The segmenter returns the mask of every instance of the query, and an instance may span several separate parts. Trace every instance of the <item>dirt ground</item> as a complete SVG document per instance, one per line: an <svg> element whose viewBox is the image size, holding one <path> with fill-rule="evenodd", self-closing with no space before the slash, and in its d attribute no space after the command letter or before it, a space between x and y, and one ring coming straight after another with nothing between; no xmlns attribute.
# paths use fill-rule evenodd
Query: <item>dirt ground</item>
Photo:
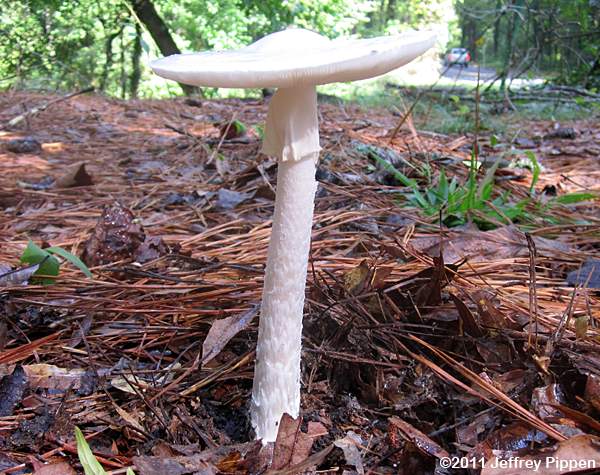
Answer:
<svg viewBox="0 0 600 475"><path fill-rule="evenodd" d="M305 311L301 420L284 420L277 443L264 449L253 437L246 410L252 382L258 313L274 195L276 162L260 154L260 138L267 107L262 101L222 100L121 101L87 93L51 105L9 126L9 120L60 97L21 92L0 93L0 473L82 474L73 434L79 426L106 472L119 475L131 467L136 474L293 473L395 474L530 473L494 468L494 461L517 456L528 463L555 459L600 462L600 330L600 278L593 262L600 263L600 127L592 120L567 124L539 123L514 124L513 136L496 145L486 135L451 136L415 131L409 119L391 141L391 133L401 118L383 110L363 110L351 104L320 104L322 147ZM483 230L472 223L450 229L405 202L408 189L400 185L381 159L424 186L423 164L435 183L441 169L463 183L468 173L467 161L477 138L481 162L504 161L496 173L494 194L527 201L523 219L500 218ZM60 273L44 285L20 259L29 240L41 247L58 246L85 260L94 275L91 279L61 257ZM533 172L521 163L533 151L542 168L529 201ZM556 201L556 197L595 192L596 199ZM247 126L245 131L223 133L235 119ZM546 467L544 473L573 473L572 467Z"/></svg>

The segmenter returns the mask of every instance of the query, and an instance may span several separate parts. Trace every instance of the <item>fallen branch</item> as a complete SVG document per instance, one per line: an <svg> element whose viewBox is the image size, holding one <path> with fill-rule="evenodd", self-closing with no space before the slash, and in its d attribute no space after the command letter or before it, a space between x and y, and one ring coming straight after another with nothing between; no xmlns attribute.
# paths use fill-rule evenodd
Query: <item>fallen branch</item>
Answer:
<svg viewBox="0 0 600 475"><path fill-rule="evenodd" d="M50 101L38 107L34 107L15 117L6 123L1 129L5 129L14 126L34 115L44 111L51 106L58 103L66 101L76 96L94 91L94 87L92 86L86 88L66 95L56 99Z"/></svg>

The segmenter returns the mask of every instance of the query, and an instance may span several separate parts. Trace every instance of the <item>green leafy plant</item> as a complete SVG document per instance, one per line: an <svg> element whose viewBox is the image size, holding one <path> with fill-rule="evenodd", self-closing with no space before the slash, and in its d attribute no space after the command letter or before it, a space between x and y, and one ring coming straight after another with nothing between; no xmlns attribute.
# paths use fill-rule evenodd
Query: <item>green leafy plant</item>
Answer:
<svg viewBox="0 0 600 475"><path fill-rule="evenodd" d="M83 272L87 277L92 278L92 274L87 266L76 256L62 248L57 246L42 249L30 240L20 259L21 263L33 265L39 264L39 268L33 275L44 285L52 284L54 280L51 276L58 276L60 269L60 261L54 256L56 255L61 257L75 266Z"/></svg>
<svg viewBox="0 0 600 475"><path fill-rule="evenodd" d="M442 214L444 224L450 227L462 225L472 220L480 229L491 229L500 224L506 224L525 216L525 207L530 200L523 200L515 204L509 202L508 191L493 198L494 182L494 176L501 160L498 160L489 168L481 181L478 181L478 162L473 154L469 164L469 174L465 184L461 184L454 178L448 180L444 168L440 170L437 186L431 185L422 192L415 180L410 179L397 170L395 175L401 183L411 188L411 192L408 196L408 201L415 206L422 209L427 216L436 216Z"/></svg>
<svg viewBox="0 0 600 475"><path fill-rule="evenodd" d="M93 453L83 434L79 428L75 426L75 436L76 440L78 457L86 475L106 475L106 472L96 458ZM134 471L129 467L125 475L135 475Z"/></svg>

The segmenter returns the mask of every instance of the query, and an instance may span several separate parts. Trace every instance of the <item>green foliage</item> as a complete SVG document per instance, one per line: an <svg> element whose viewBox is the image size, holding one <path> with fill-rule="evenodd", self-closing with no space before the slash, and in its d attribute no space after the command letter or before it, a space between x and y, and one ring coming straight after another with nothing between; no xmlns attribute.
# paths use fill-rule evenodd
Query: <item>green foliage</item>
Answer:
<svg viewBox="0 0 600 475"><path fill-rule="evenodd" d="M541 170L541 168L534 152L527 150L525 154L531 163L532 177L532 181L530 187L530 195L534 195L535 186L537 183Z"/></svg>
<svg viewBox="0 0 600 475"><path fill-rule="evenodd" d="M598 199L598 195L591 193L571 193L558 196L549 201L549 206L552 206L554 204L568 205L575 204L582 202Z"/></svg>
<svg viewBox="0 0 600 475"><path fill-rule="evenodd" d="M39 268L33 275L38 276L39 282L45 285L54 283L54 279L46 276L59 276L60 262L53 255L58 255L77 267L88 277L93 278L92 274L88 268L79 258L60 247L51 247L43 249L38 246L30 240L20 259L21 262L32 265L39 264Z"/></svg>
<svg viewBox="0 0 600 475"><path fill-rule="evenodd" d="M98 2L94 1L73 2L56 0L10 0L10 8L0 6L0 78L16 75L19 81L28 78L28 85L55 88L61 86L72 88L97 84L103 75L102 61L98 61L106 45L105 39L118 36L130 14L122 1L115 0ZM0 4L8 1L0 0Z"/></svg>
<svg viewBox="0 0 600 475"><path fill-rule="evenodd" d="M75 434L78 457L86 475L106 475L106 472L96 458L93 453L83 434L79 428L75 426ZM135 475L133 469L128 468L125 475Z"/></svg>
<svg viewBox="0 0 600 475"><path fill-rule="evenodd" d="M407 197L409 203L418 208L422 209L427 216L441 216L444 224L450 227L462 225L472 221L481 229L491 229L500 224L506 224L525 217L525 208L530 200L523 200L515 204L509 203L509 193L504 193L498 196L493 197L494 185L494 177L500 161L496 161L487 171L482 179L478 181L478 163L473 153L469 165L469 173L466 183L461 184L454 178L448 180L444 168L440 170L437 186L431 184L426 190L421 190L416 181L405 176L397 170L394 176L398 177L399 181L410 188L411 192Z"/></svg>
<svg viewBox="0 0 600 475"><path fill-rule="evenodd" d="M453 45L467 47L478 62L498 68L503 78L502 88L507 86L509 73L550 72L555 81L583 84L590 88L600 83L600 43L597 38L600 25L600 2L587 0L513 0L509 2L502 0L454 0L462 36L457 37Z"/></svg>
<svg viewBox="0 0 600 475"><path fill-rule="evenodd" d="M54 280L50 277L38 277L41 276L58 276L59 272L60 264L56 258L46 251L42 249L31 241L30 240L20 259L21 263L32 265L39 264L39 268L34 274L34 276L38 276L36 280L45 285L54 283Z"/></svg>
<svg viewBox="0 0 600 475"><path fill-rule="evenodd" d="M86 475L106 475L106 473L102 466L98 461L91 450L83 434L79 428L75 426L75 436L76 440L78 457Z"/></svg>
<svg viewBox="0 0 600 475"><path fill-rule="evenodd" d="M176 85L168 85L156 79L145 66L152 57L161 56L152 38L145 29L139 43L136 31L137 19L134 15L129 0L80 0L76 2L63 0L0 0L0 86L16 85L49 89L74 89L91 85L112 95L127 97L131 95L136 72L136 61L142 70L140 95L149 95L156 91L157 83L166 90L179 91ZM377 3L373 0L151 0L154 6L167 25L179 48L184 51L233 48L245 45L267 34L292 25L312 29L331 37L355 33L359 25L366 24ZM142 51L141 56L134 53L140 43Z"/></svg>
<svg viewBox="0 0 600 475"><path fill-rule="evenodd" d="M182 51L231 48L245 45L267 34L292 25L312 29L333 38L343 35L373 36L439 25L448 32L439 36L443 44L450 37L453 45L469 47L478 61L510 70L530 67L543 70L553 69L558 79L585 82L590 88L600 82L600 42L596 41L599 22L600 3L587 0L516 0L509 4L499 0L150 0ZM180 91L176 84L168 84L152 76L146 65L151 58L161 55L144 27L139 31L139 22L132 12L131 0L0 0L0 86L39 87L45 89L73 89L91 85L112 95L128 97L138 94L145 95ZM458 112L466 115L467 107L457 103ZM459 119L468 126L466 116Z"/></svg>
<svg viewBox="0 0 600 475"><path fill-rule="evenodd" d="M247 130L247 129L246 125L242 122L237 119L233 121L231 126L234 128L236 137L237 136L241 136L245 134Z"/></svg>

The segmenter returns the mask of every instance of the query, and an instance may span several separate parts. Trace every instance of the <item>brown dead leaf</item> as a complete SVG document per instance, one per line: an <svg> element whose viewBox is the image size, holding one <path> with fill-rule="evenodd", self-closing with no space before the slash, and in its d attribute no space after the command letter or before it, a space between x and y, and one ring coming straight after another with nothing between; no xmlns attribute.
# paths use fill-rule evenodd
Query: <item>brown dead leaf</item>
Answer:
<svg viewBox="0 0 600 475"><path fill-rule="evenodd" d="M217 467L219 473L236 473L236 468L240 463L242 456L239 452L234 450L228 454L216 464L216 469Z"/></svg>
<svg viewBox="0 0 600 475"><path fill-rule="evenodd" d="M439 255L440 246L443 250L443 257L445 262L453 263L465 259L474 262L484 262L528 255L528 248L525 236L516 226L504 226L491 231L466 230L448 231L440 244L440 238L427 237L411 239L411 246L433 257ZM543 238L535 236L534 240L537 249L542 253L554 254L558 252L567 252L571 249L569 245L559 241Z"/></svg>
<svg viewBox="0 0 600 475"><path fill-rule="evenodd" d="M141 263L145 263L158 258L168 253L169 251L168 247L160 237L146 237L144 241L136 250L134 256L135 261Z"/></svg>
<svg viewBox="0 0 600 475"><path fill-rule="evenodd" d="M374 274L371 280L371 289L376 290L383 288L385 284L385 280L391 273L393 269L392 267L377 267L374 272Z"/></svg>
<svg viewBox="0 0 600 475"><path fill-rule="evenodd" d="M532 394L531 405L537 415L542 419L562 417L562 413L555 407L558 405L565 404L565 396L560 384L551 384L544 387L535 388Z"/></svg>
<svg viewBox="0 0 600 475"><path fill-rule="evenodd" d="M505 328L520 329L521 326L500 309L494 301L493 295L486 291L483 290L479 291L471 292L471 296L477 305L481 325L489 328L500 329Z"/></svg>
<svg viewBox="0 0 600 475"><path fill-rule="evenodd" d="M493 377L493 384L504 393L508 394L520 386L526 385L529 380L535 377L529 372L525 370L517 368L497 375Z"/></svg>
<svg viewBox="0 0 600 475"><path fill-rule="evenodd" d="M396 416L389 417L390 430L394 430L399 433L402 437L411 442L422 452L428 455L440 458L449 457L448 452L426 435L408 423Z"/></svg>
<svg viewBox="0 0 600 475"><path fill-rule="evenodd" d="M300 431L301 417L294 419L287 413L282 416L279 427L274 447L272 467L276 471L292 464L292 458Z"/></svg>
<svg viewBox="0 0 600 475"><path fill-rule="evenodd" d="M133 459L137 469L136 474L143 475L186 475L190 474L213 475L217 474L217 468L212 464L204 460L199 456L165 458L150 456L140 456Z"/></svg>
<svg viewBox="0 0 600 475"><path fill-rule="evenodd" d="M329 445L328 447L312 455L300 463L280 470L268 470L264 475L295 475L307 473L312 468L321 465L329 454L333 449L335 445Z"/></svg>
<svg viewBox="0 0 600 475"><path fill-rule="evenodd" d="M28 379L26 374L22 367L18 364L13 371L12 374L5 376L0 379L0 417L11 416L15 408L21 401L28 384Z"/></svg>
<svg viewBox="0 0 600 475"><path fill-rule="evenodd" d="M54 365L44 364L23 365L23 369L29 379L31 388L40 388L58 390L64 391L70 388L77 389L80 387L82 378L85 374L85 370L80 368L66 369Z"/></svg>
<svg viewBox="0 0 600 475"><path fill-rule="evenodd" d="M273 455L273 460L271 466L272 470L282 470L299 464L305 461L309 456L314 440L317 438L328 434L327 430L320 422L309 422L307 432L300 431L301 418L294 419L288 414L284 414L281 419L277 436L274 446Z"/></svg>
<svg viewBox="0 0 600 475"><path fill-rule="evenodd" d="M87 172L85 168L86 164L85 162L80 162L72 165L65 169L62 175L55 180L55 188L67 188L85 186L89 186L94 184L92 177Z"/></svg>
<svg viewBox="0 0 600 475"><path fill-rule="evenodd" d="M442 300L441 291L453 277L451 273L447 273L443 258L441 255L438 257L433 256L433 261L434 265L431 269L432 272L429 280L425 285L418 288L415 293L414 301L419 308L426 307L433 307L439 304Z"/></svg>
<svg viewBox="0 0 600 475"><path fill-rule="evenodd" d="M218 355L225 346L234 336L247 327L258 313L259 307L257 306L242 314L214 321L203 343L202 352L202 365L204 365Z"/></svg>
<svg viewBox="0 0 600 475"><path fill-rule="evenodd" d="M556 409L563 413L567 417L569 418L579 426L587 427L597 432L600 432L600 422L588 415L564 405L560 404L556 405Z"/></svg>
<svg viewBox="0 0 600 475"><path fill-rule="evenodd" d="M549 437L544 433L520 423L514 423L493 432L483 441L478 444L468 453L467 457L473 457L477 459L485 458L486 460L492 459L494 455L494 451L502 451L513 455L517 455L529 449L533 443L546 441Z"/></svg>
<svg viewBox="0 0 600 475"><path fill-rule="evenodd" d="M488 411L486 411L476 416L469 424L457 427L456 434L457 441L461 444L472 446L476 445L479 439L479 436L486 432L496 421L494 415Z"/></svg>
<svg viewBox="0 0 600 475"><path fill-rule="evenodd" d="M32 276L39 268L40 264L36 264L14 270L11 270L10 266L0 263L0 286L27 285L28 281Z"/></svg>
<svg viewBox="0 0 600 475"><path fill-rule="evenodd" d="M354 295L358 294L366 286L370 272L370 267L366 260L362 260L358 266L352 269L345 274L343 278L344 282L344 287L347 292Z"/></svg>
<svg viewBox="0 0 600 475"><path fill-rule="evenodd" d="M549 450L540 450L534 454L524 456L517 459L512 459L514 465L508 465L506 460L503 466L502 458L496 457L488 461L482 470L480 475L521 475L525 473L535 473L541 475L561 475L600 467L600 438L585 434L575 436L559 443Z"/></svg>
<svg viewBox="0 0 600 475"><path fill-rule="evenodd" d="M460 318L460 330L459 334L462 335L466 332L469 335L476 337L481 337L485 334L479 326L475 317L471 311L464 302L454 295L455 294L450 293L450 297L451 297L458 311Z"/></svg>
<svg viewBox="0 0 600 475"><path fill-rule="evenodd" d="M34 475L77 475L77 473L65 460L60 462L47 464L39 467L34 470Z"/></svg>
<svg viewBox="0 0 600 475"><path fill-rule="evenodd" d="M596 410L600 412L600 376L593 374L591 374L587 377L584 395L585 400L591 404Z"/></svg>
<svg viewBox="0 0 600 475"><path fill-rule="evenodd" d="M128 412L113 402L115 409L122 419L131 426L137 429L142 432L144 432L144 429L141 424L139 420L138 416Z"/></svg>
<svg viewBox="0 0 600 475"><path fill-rule="evenodd" d="M347 464L355 467L356 471L359 475L364 475L364 468L361 454L359 448L362 444L362 440L357 434L352 431L348 431L345 437L334 442L334 446L342 449Z"/></svg>

